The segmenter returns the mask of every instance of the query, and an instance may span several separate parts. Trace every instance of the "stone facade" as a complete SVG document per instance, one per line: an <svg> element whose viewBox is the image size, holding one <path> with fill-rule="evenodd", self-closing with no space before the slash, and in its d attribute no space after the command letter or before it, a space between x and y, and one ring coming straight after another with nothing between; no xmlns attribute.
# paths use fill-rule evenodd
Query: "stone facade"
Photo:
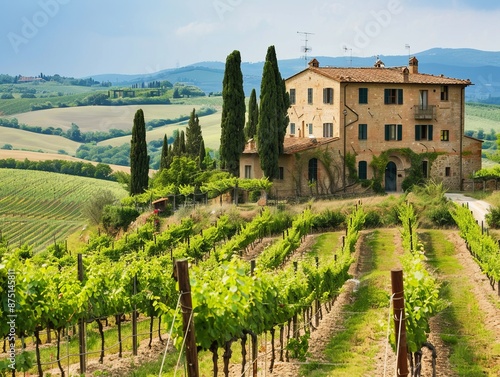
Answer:
<svg viewBox="0 0 500 377"><path fill-rule="evenodd" d="M360 179L372 179L378 176L385 191L403 191L403 182L415 169L413 156L418 155L421 166L417 167L424 177L443 183L448 189L460 190L464 179L468 179L473 172L481 169L481 141L464 136L465 87L471 84L469 80L463 80L418 73L418 59L412 57L408 67L386 68L380 60L370 68L343 68L321 67L315 59L310 62L309 67L286 80L286 87L291 99L289 114L290 121L285 140L285 154L280 157L279 163L282 170L282 179L273 181L275 188L301 195L312 193L331 193L344 190L353 182L352 167ZM262 178L256 149L248 144L240 161L240 177ZM382 155L385 159L386 165L377 171L371 166L372 160ZM348 156L345 163L342 156Z"/></svg>

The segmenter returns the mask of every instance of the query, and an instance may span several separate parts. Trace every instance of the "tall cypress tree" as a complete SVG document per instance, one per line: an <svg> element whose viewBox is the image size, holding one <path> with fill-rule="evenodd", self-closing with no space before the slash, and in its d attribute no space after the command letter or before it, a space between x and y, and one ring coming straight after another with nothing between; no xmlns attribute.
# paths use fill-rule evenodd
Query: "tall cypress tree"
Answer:
<svg viewBox="0 0 500 377"><path fill-rule="evenodd" d="M220 154L220 158L223 169L227 169L232 175L239 176L239 159L245 145L244 127L245 125L245 97L243 87L243 76L241 70L241 57L239 51L235 50L227 56L222 91L223 103L221 125Z"/></svg>
<svg viewBox="0 0 500 377"><path fill-rule="evenodd" d="M168 154L169 148L167 135L165 134L164 136L161 154L160 161L160 166L159 170L160 172L164 169L168 169L169 167Z"/></svg>
<svg viewBox="0 0 500 377"><path fill-rule="evenodd" d="M288 93L286 91L285 81L283 80L279 70L278 62L274 46L270 46L267 51L266 60L267 61L271 62L274 72L277 91L277 122L278 136L277 143L278 141L279 154L283 154L283 145L287 127L289 122L288 113L288 109L290 105Z"/></svg>
<svg viewBox="0 0 500 377"><path fill-rule="evenodd" d="M257 149L259 156L261 167L265 176L271 180L278 176L279 172L278 159L279 154L278 139L278 99L274 68L270 61L266 61L264 65L263 74L261 85L259 120L257 128Z"/></svg>
<svg viewBox="0 0 500 377"><path fill-rule="evenodd" d="M194 107L191 113L190 117L186 131L186 152L189 157L195 160L199 155L200 146L203 140L201 128L198 115L196 115Z"/></svg>
<svg viewBox="0 0 500 377"><path fill-rule="evenodd" d="M185 134L184 130L181 130L179 138L180 139L179 144L180 156L182 156L186 155L186 147Z"/></svg>
<svg viewBox="0 0 500 377"><path fill-rule="evenodd" d="M254 88L252 90L249 101L248 118L247 123L245 127L245 135L247 140L255 137L257 130L257 126L259 118L259 111L256 96L256 92Z"/></svg>
<svg viewBox="0 0 500 377"><path fill-rule="evenodd" d="M202 138L200 145L200 147L198 159L198 165L201 171L206 169L205 159L206 153L204 142Z"/></svg>
<svg viewBox="0 0 500 377"><path fill-rule="evenodd" d="M146 130L143 110L139 109L135 114L132 132L130 156L131 177L130 188L130 195L141 194L148 188L149 158L147 153Z"/></svg>

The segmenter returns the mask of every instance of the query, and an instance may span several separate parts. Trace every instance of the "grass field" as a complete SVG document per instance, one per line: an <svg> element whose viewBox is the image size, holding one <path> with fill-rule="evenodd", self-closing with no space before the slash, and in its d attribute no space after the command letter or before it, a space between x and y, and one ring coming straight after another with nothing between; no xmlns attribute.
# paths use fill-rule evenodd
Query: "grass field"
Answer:
<svg viewBox="0 0 500 377"><path fill-rule="evenodd" d="M156 119L172 119L182 116L189 116L194 107L197 111L204 105L178 104L173 105L138 105L116 106L91 106L49 109L13 115L12 118L17 118L20 123L31 125L40 126L44 128L51 126L56 128L59 127L64 130L68 130L73 122L77 124L82 132L93 131L107 131L112 128L123 130L132 130L134 115L138 109L143 109L146 122Z"/></svg>
<svg viewBox="0 0 500 377"><path fill-rule="evenodd" d="M10 243L16 245L26 243L33 246L36 251L41 250L54 240L63 241L71 234L85 225L87 221L82 214L82 208L97 191L108 190L114 193L117 198L121 198L127 195L126 191L119 183L94 179L47 172L9 169L0 169L0 230Z"/></svg>
<svg viewBox="0 0 500 377"><path fill-rule="evenodd" d="M77 124L82 132L95 131L106 131L113 129L131 130L135 113L139 108L143 109L146 122L155 119L173 119L183 116L189 116L193 108L197 110L207 106L213 106L217 109L216 113L199 118L206 147L218 150L220 142L220 121L221 117L220 98L207 98L193 99L193 104L178 103L169 105L140 105L118 106L96 106L59 108L23 113L12 117L18 119L19 123L24 123L32 126L51 127L59 127L64 130L70 129L72 123ZM41 151L47 153L58 153L59 149L74 156L80 144L59 136L38 134L17 129L0 127L0 147L6 144L11 144L13 148L31 151ZM181 122L147 131L147 141L162 139L165 133L170 136L177 129L183 129L188 122ZM101 142L101 145L119 146L130 142L130 135Z"/></svg>
<svg viewBox="0 0 500 377"><path fill-rule="evenodd" d="M63 150L70 155L75 155L76 151L81 144L60 136L39 134L22 130L10 128L0 127L0 148L6 144L10 144L14 149L32 151L39 151L49 153L58 153L59 150Z"/></svg>

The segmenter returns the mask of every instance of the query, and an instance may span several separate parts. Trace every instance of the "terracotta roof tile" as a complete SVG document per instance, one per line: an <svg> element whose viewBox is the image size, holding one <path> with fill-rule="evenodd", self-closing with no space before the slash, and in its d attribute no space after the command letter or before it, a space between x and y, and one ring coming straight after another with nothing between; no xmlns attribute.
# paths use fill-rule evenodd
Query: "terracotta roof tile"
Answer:
<svg viewBox="0 0 500 377"><path fill-rule="evenodd" d="M383 68L370 67L360 68L319 67L310 67L305 70L298 73L290 78L297 76L304 72L311 71L327 77L339 82L375 83L414 84L427 84L450 85L472 85L469 79L465 80L446 77L420 73L408 73L406 82L403 73L405 67Z"/></svg>
<svg viewBox="0 0 500 377"><path fill-rule="evenodd" d="M292 154L309 149L313 148L330 143L340 139L336 137L334 138L307 138L289 137L284 138L284 154ZM246 145L243 154L257 154L256 143L251 139Z"/></svg>

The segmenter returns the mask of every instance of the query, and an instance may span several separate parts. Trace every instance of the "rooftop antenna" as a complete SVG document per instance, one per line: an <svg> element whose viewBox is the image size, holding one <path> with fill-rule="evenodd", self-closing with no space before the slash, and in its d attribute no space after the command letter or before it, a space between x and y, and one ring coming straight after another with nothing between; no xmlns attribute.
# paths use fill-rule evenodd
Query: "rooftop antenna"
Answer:
<svg viewBox="0 0 500 377"><path fill-rule="evenodd" d="M298 34L303 34L304 36L304 46L301 46L301 52L303 52L304 53L305 67L307 66L308 60L307 56L308 52L312 50L312 48L308 46L308 37L309 35L313 35L315 33L307 32L303 32L297 31Z"/></svg>
<svg viewBox="0 0 500 377"><path fill-rule="evenodd" d="M408 51L408 63L411 57L410 49L410 45L409 44L405 44L405 47Z"/></svg>
<svg viewBox="0 0 500 377"><path fill-rule="evenodd" d="M348 48L345 46L343 46L344 52L345 52L349 51L350 53L350 57L349 64L350 62L349 66L352 67L352 48Z"/></svg>

